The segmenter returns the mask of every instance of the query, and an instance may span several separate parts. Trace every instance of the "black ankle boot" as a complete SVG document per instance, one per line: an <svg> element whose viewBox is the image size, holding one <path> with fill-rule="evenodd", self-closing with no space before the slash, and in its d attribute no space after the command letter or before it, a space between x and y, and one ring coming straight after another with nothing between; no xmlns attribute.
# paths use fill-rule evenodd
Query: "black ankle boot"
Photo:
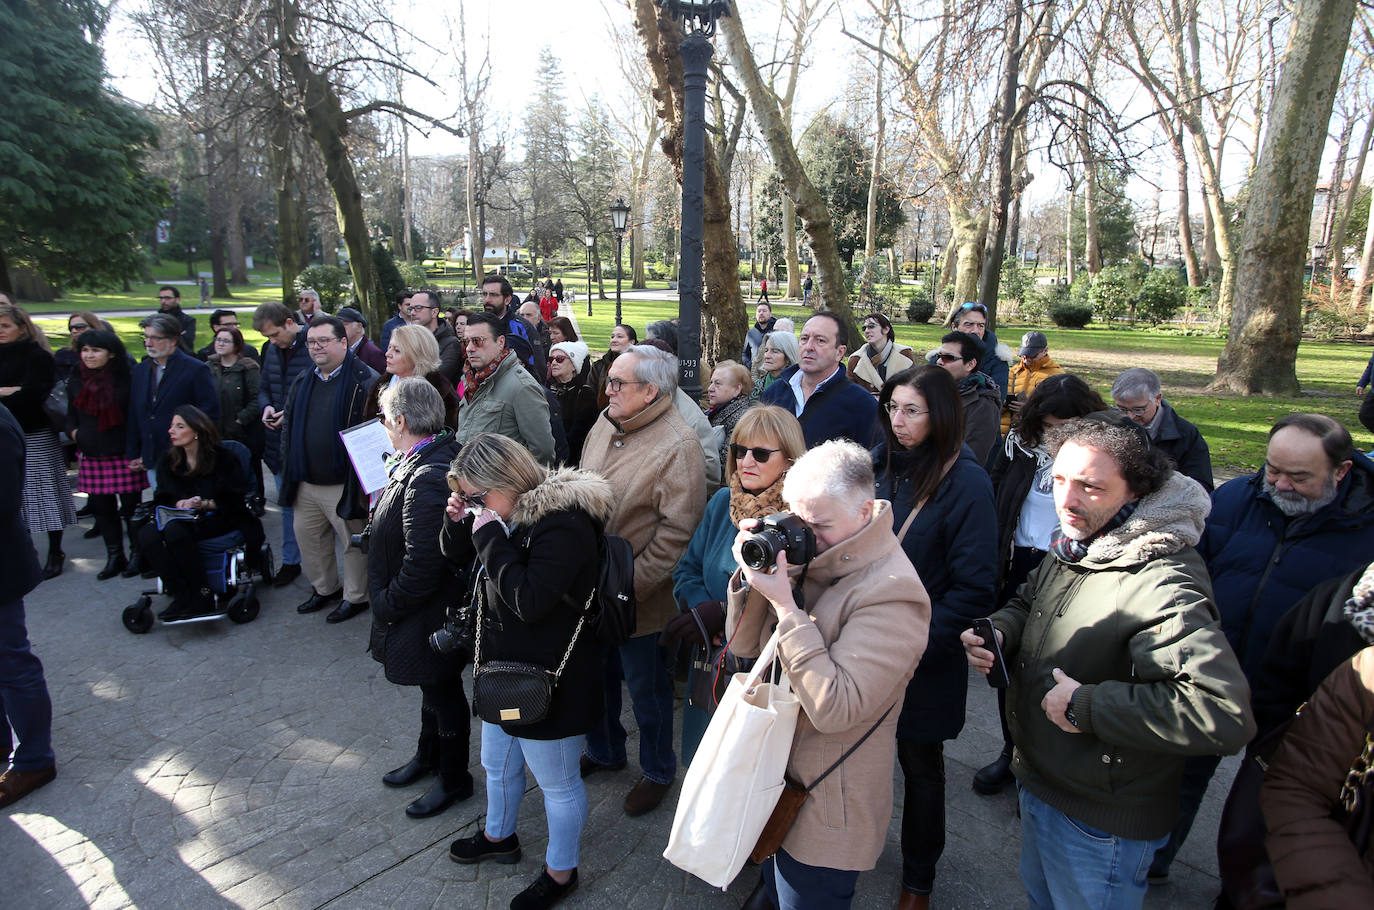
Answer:
<svg viewBox="0 0 1374 910"><path fill-rule="evenodd" d="M106 580L114 577L128 567L128 561L124 554L122 546L107 546L107 561L104 567L96 576L98 580Z"/></svg>
<svg viewBox="0 0 1374 910"><path fill-rule="evenodd" d="M465 772L459 779L446 779L444 775L440 775L429 791L409 804L406 809L406 813L409 817L417 819L426 818L441 813L454 803L469 798L473 793L473 781L470 775Z"/></svg>
<svg viewBox="0 0 1374 910"><path fill-rule="evenodd" d="M131 522L126 519L124 524L129 544L129 554L126 568L121 573L121 577L126 578L138 577L144 569L144 562L141 557L137 544L137 536Z"/></svg>
<svg viewBox="0 0 1374 910"><path fill-rule="evenodd" d="M64 566L65 556L64 552L60 550L50 550L43 571L43 579L46 580L52 579L62 574Z"/></svg>
<svg viewBox="0 0 1374 910"><path fill-rule="evenodd" d="M993 795L999 793L1014 781L1010 768L1012 760L1012 749L1009 745L1004 747L998 758L992 763L980 769L974 776L972 786L975 791L983 795Z"/></svg>
<svg viewBox="0 0 1374 910"><path fill-rule="evenodd" d="M418 752L406 764L383 775L382 780L385 785L392 787L404 787L414 783L437 768L436 763L431 757Z"/></svg>

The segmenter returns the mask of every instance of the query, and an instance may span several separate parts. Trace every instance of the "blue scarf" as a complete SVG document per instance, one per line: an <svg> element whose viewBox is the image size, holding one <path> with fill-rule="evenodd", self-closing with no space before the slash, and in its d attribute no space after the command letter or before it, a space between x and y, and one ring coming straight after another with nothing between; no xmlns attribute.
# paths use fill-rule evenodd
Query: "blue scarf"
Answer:
<svg viewBox="0 0 1374 910"><path fill-rule="evenodd" d="M1051 535L1050 552L1062 562L1076 564L1087 556L1091 542L1123 525L1135 512L1139 504L1139 499L1126 504L1100 529L1086 540L1079 541L1066 537L1058 527Z"/></svg>

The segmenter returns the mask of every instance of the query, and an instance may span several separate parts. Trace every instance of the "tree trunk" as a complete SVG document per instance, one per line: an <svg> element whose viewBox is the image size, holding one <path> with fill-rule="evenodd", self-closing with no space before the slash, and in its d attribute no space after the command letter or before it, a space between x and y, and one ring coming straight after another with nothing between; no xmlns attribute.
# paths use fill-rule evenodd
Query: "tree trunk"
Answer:
<svg viewBox="0 0 1374 910"><path fill-rule="evenodd" d="M295 279L309 263L307 223L297 193L297 179L292 145L291 122L289 115L283 106L277 110L271 139L268 145L268 158L274 182L278 226L276 252L282 276L282 303L292 308L296 300Z"/></svg>
<svg viewBox="0 0 1374 910"><path fill-rule="evenodd" d="M1075 257L1072 239L1072 227L1074 203L1076 196L1076 184L1071 180L1068 189L1065 210L1065 254L1066 276L1067 283L1071 285L1075 278Z"/></svg>
<svg viewBox="0 0 1374 910"><path fill-rule="evenodd" d="M801 288L799 247L796 229L796 209L792 199L785 192L782 199L783 241L784 258L788 277L785 295L778 295L790 298L801 297Z"/></svg>
<svg viewBox="0 0 1374 910"><path fill-rule="evenodd" d="M1013 143L1017 125L1017 95L1022 51L1021 40L1021 0L1008 0L1001 92L997 121L997 150L995 165L993 197L989 212L988 227L977 299L986 307L988 331L994 331L1001 269L1007 234L1007 221L1013 193L1012 178Z"/></svg>
<svg viewBox="0 0 1374 910"><path fill-rule="evenodd" d="M1333 164L1323 219L1321 242L1329 249L1342 193L1342 187L1351 138L1353 133L1354 118L1347 118L1340 133L1336 158Z"/></svg>
<svg viewBox="0 0 1374 910"><path fill-rule="evenodd" d="M326 177L335 199L339 228L349 255L349 266L362 313L371 324L382 325L390 315L373 264L361 189L349 156L346 139L349 129L340 101L327 77L313 68L297 36L298 10L293 0L283 0L280 4L280 24L281 58L297 87L310 134L320 150L324 162Z"/></svg>
<svg viewBox="0 0 1374 910"><path fill-rule="evenodd" d="M653 161L653 152L658 139L661 126L656 118L649 126L649 134L645 138L643 147L633 175L632 210L641 212L646 211L649 187L649 179ZM641 290L647 288L647 277L644 256L644 231L635 231L631 246L631 257L632 267L631 288Z"/></svg>
<svg viewBox="0 0 1374 910"><path fill-rule="evenodd" d="M838 315L851 340L860 336L850 303L843 262L840 257L830 214L823 199L804 170L775 99L767 92L739 21L733 17L725 17L717 23L717 34L723 36L727 51L743 83L758 125L767 144L786 193L794 202L816 262L816 284L823 306ZM795 250L789 244L787 256L795 256Z"/></svg>
<svg viewBox="0 0 1374 910"><path fill-rule="evenodd" d="M1311 205L1330 116L1354 17L1355 0L1299 0L1263 147L1254 176L1239 256L1230 334L1211 387L1247 394L1296 394L1300 391L1294 364L1301 335L1301 303Z"/></svg>
<svg viewBox="0 0 1374 910"><path fill-rule="evenodd" d="M484 217L479 217L477 195L481 175L482 163L480 144L480 130L476 128L476 112L470 110L468 128L468 164L466 178L466 210L470 236L469 253L474 285L484 276L485 230Z"/></svg>
<svg viewBox="0 0 1374 910"><path fill-rule="evenodd" d="M1363 305L1370 292L1371 281L1374 277L1374 216L1368 219L1361 259L1357 271L1356 279L1352 292L1352 305L1357 308ZM1368 334L1374 331L1374 301L1372 301L1367 317L1367 323L1363 333Z"/></svg>
<svg viewBox="0 0 1374 910"><path fill-rule="evenodd" d="M1195 251L1191 222L1187 156L1180 131L1169 124L1169 133L1171 146L1175 159L1178 182L1178 240L1186 271L1189 287L1200 287L1204 282L1204 277Z"/></svg>
<svg viewBox="0 0 1374 910"><path fill-rule="evenodd" d="M1345 263L1344 250L1351 213L1360 188L1364 166L1374 137L1374 114L1367 118L1366 128L1359 147L1354 168L1348 182L1348 189L1342 197L1342 202L1333 226L1329 249L1332 279L1331 286L1332 301L1336 300L1348 284L1345 280Z"/></svg>
<svg viewBox="0 0 1374 910"><path fill-rule="evenodd" d="M1085 267L1090 276L1096 276L1102 267L1098 234L1098 221L1097 188L1098 182L1097 167L1089 139L1086 134L1086 117L1079 134L1079 143L1084 165L1083 187L1084 191L1084 257Z"/></svg>
<svg viewBox="0 0 1374 910"><path fill-rule="evenodd" d="M876 256L876 231L878 195L881 180L883 144L885 140L885 127L883 81L885 28L884 24L879 33L874 93L875 109L875 133L870 165L870 181L867 194L865 228L865 274L869 274L868 262Z"/></svg>

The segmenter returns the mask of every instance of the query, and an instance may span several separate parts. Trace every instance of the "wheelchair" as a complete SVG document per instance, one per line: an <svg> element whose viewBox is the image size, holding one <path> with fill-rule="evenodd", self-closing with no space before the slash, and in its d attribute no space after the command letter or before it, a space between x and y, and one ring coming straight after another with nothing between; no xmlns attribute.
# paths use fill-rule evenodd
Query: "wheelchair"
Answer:
<svg viewBox="0 0 1374 910"><path fill-rule="evenodd" d="M259 518L250 511L242 528L198 542L199 553L204 563L207 586L214 592L215 608L213 612L171 620L161 620L167 626L220 620L226 617L238 625L253 621L261 611L256 585L268 583L274 573L274 559ZM154 588L141 592L140 597L123 611L122 623L133 634L147 634L157 620L152 607L152 597L166 594L162 578L157 578ZM232 440L221 443L247 468L250 456L247 446ZM246 501L255 495L255 489L243 491ZM151 517L151 508L144 511ZM145 503L139 509L152 505Z"/></svg>

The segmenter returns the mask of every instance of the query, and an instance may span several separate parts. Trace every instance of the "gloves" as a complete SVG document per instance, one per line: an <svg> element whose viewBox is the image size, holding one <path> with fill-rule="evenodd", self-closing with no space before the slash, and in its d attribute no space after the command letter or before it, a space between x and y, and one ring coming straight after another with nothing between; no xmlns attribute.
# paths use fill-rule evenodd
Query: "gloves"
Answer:
<svg viewBox="0 0 1374 910"><path fill-rule="evenodd" d="M660 646L671 647L679 643L704 646L706 642L702 640L701 629L697 621L698 616L706 628L708 635L712 638L723 630L725 618L724 603L717 601L700 603L690 610L679 614L669 621L660 635Z"/></svg>

